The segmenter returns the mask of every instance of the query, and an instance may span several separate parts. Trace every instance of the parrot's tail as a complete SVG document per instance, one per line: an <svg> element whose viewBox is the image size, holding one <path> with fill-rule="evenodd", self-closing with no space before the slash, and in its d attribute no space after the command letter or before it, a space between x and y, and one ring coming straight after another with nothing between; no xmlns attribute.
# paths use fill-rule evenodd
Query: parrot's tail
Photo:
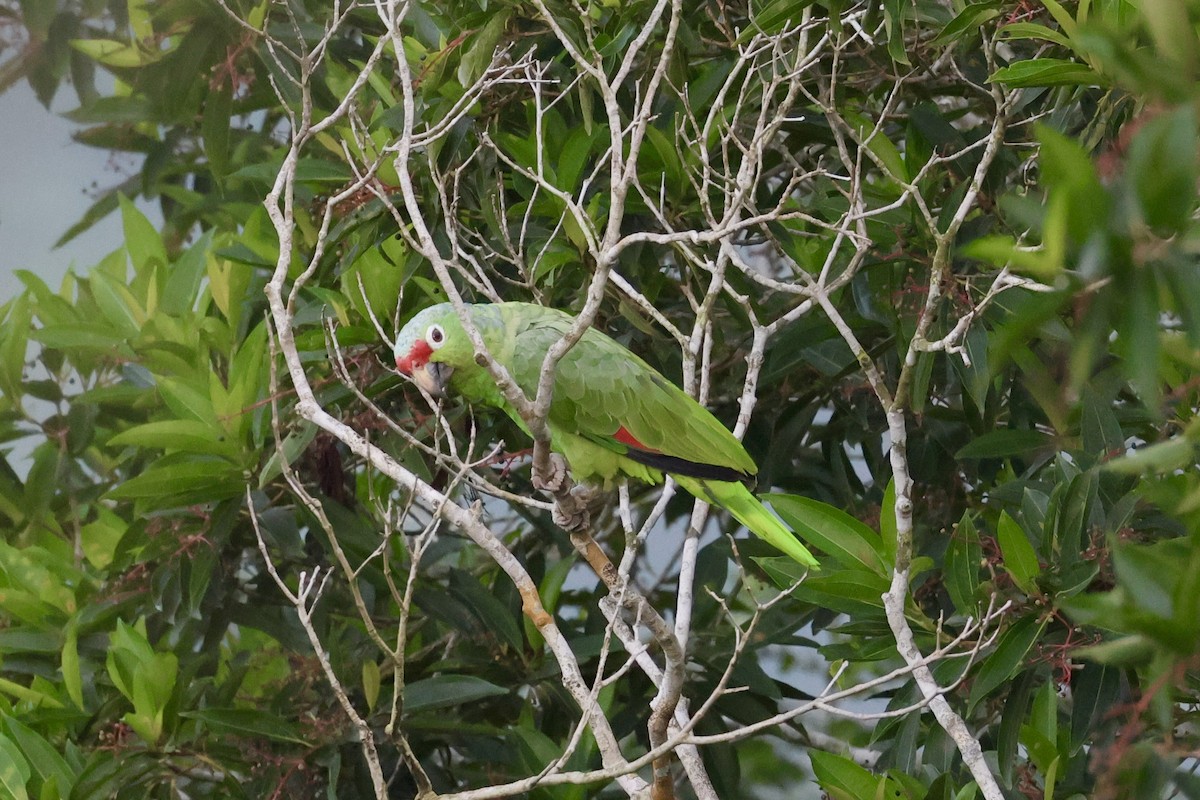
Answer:
<svg viewBox="0 0 1200 800"><path fill-rule="evenodd" d="M677 475L672 475L679 485L698 498L724 508L753 533L802 565L819 568L818 561L787 527L779 520L741 483L712 481Z"/></svg>

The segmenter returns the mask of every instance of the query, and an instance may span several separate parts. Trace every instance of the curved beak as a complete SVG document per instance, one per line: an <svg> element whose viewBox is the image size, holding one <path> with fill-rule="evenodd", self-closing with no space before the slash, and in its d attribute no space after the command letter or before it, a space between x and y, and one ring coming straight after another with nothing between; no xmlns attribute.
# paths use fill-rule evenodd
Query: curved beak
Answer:
<svg viewBox="0 0 1200 800"><path fill-rule="evenodd" d="M444 395L446 385L453 372L453 368L445 364L431 361L419 368L413 370L411 376L414 382L430 395L436 397Z"/></svg>

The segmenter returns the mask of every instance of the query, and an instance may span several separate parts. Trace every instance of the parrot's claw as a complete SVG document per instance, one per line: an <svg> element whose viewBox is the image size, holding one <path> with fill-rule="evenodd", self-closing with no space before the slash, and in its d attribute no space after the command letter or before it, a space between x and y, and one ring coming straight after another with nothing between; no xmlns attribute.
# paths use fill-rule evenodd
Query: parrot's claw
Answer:
<svg viewBox="0 0 1200 800"><path fill-rule="evenodd" d="M552 519L555 525L569 533L576 533L586 531L590 526L590 516L586 504L572 492L572 493L555 503L552 512Z"/></svg>
<svg viewBox="0 0 1200 800"><path fill-rule="evenodd" d="M569 467L564 457L556 453L550 453L549 458L549 467L548 474L544 474L539 470L535 468L532 477L532 481L535 488L556 495L560 493L569 485L570 479Z"/></svg>

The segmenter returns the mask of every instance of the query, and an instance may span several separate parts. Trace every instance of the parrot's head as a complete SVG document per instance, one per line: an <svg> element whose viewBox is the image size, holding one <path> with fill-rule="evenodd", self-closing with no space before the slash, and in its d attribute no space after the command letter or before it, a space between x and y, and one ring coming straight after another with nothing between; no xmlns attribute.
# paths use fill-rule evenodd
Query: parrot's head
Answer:
<svg viewBox="0 0 1200 800"><path fill-rule="evenodd" d="M455 369L472 363L473 348L467 335L451 304L443 303L422 310L407 323L397 336L394 346L395 363L399 371L410 378L429 394L439 396L443 394L447 383Z"/></svg>

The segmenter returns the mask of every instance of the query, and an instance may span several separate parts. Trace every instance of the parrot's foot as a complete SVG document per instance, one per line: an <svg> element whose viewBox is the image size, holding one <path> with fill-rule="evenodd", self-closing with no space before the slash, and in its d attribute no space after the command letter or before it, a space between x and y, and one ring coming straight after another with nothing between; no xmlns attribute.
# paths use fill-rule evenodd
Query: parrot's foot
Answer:
<svg viewBox="0 0 1200 800"><path fill-rule="evenodd" d="M544 471L534 468L532 476L532 481L535 488L556 495L561 494L570 484L570 475L568 465L564 457L557 453L549 453L549 469Z"/></svg>
<svg viewBox="0 0 1200 800"><path fill-rule="evenodd" d="M577 533L585 531L590 528L591 522L585 495L577 490L583 487L576 487L556 500L552 512L552 519L555 525L569 533Z"/></svg>

